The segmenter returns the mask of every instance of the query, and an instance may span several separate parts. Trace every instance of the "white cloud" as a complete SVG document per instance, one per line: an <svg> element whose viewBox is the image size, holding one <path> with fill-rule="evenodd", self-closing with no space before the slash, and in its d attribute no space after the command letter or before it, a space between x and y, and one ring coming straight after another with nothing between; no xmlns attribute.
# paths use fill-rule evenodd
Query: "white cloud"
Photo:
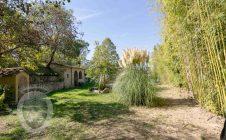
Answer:
<svg viewBox="0 0 226 140"><path fill-rule="evenodd" d="M101 16L101 15L104 13L100 12L93 10L88 9L84 9L76 8L74 12L77 18L82 21L97 17Z"/></svg>
<svg viewBox="0 0 226 140"><path fill-rule="evenodd" d="M78 18L83 21L89 19L97 17L103 14L100 12L94 12L96 13L92 13L85 15L84 15L80 17Z"/></svg>

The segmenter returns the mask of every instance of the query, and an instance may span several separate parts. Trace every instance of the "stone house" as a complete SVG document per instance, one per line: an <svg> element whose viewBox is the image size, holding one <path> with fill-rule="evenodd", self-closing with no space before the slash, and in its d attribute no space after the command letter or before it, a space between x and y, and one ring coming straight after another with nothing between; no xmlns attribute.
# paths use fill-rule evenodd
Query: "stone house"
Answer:
<svg viewBox="0 0 226 140"><path fill-rule="evenodd" d="M25 89L29 87L29 75L25 70L25 69L20 67L16 67L14 68L10 68L0 69L0 84L3 85L8 85L8 86L10 89L11 90L10 93L5 95L8 100L9 98L12 102L12 103L16 102L17 103L18 101L23 95L22 89Z"/></svg>
<svg viewBox="0 0 226 140"><path fill-rule="evenodd" d="M52 63L54 64L51 64L51 69L52 69L58 73L60 74L60 78L63 79L64 79L64 87L67 88L79 86L85 83L85 69L79 67L66 65L56 63Z"/></svg>
<svg viewBox="0 0 226 140"><path fill-rule="evenodd" d="M37 87L44 87L49 90L47 91L49 92L65 88L70 88L80 86L85 83L85 69L79 67L66 65L55 63L54 62L51 66L51 71L53 72L47 73L46 72L40 73L35 73L27 70L21 67L9 68L0 69L0 85L7 85L11 87L12 91L12 95L9 95L13 100L16 104L23 95L24 94L22 89L27 89L27 88L36 86Z"/></svg>

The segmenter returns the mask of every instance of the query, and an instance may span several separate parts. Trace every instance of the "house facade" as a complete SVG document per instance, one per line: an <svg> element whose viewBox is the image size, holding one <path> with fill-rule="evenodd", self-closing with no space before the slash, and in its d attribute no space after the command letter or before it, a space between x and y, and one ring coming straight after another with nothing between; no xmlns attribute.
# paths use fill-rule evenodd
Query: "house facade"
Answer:
<svg viewBox="0 0 226 140"><path fill-rule="evenodd" d="M19 99L25 94L23 89L27 89L30 87L42 87L48 90L48 92L49 92L65 88L71 88L80 86L84 84L86 80L85 75L85 69L78 67L53 63L51 66L52 71L54 71L54 73L50 73L46 74L46 73L33 74L23 68L19 67L11 68L0 69L0 85L4 85L10 86L11 90L9 95L7 92L6 97L12 98L13 102L18 103Z"/></svg>
<svg viewBox="0 0 226 140"><path fill-rule="evenodd" d="M24 93L23 90L29 88L29 74L25 72L24 68L18 67L14 67L16 68L11 68L1 69L0 72L0 84L3 85L7 85L9 89L8 94L5 95L5 98L10 100L13 103L17 103L21 97L22 97Z"/></svg>
<svg viewBox="0 0 226 140"><path fill-rule="evenodd" d="M65 65L54 63L51 65L51 69L52 69L58 73L59 73L60 78L63 79L64 87L65 88L69 88L73 87L80 86L85 83L85 69L78 67L73 66Z"/></svg>

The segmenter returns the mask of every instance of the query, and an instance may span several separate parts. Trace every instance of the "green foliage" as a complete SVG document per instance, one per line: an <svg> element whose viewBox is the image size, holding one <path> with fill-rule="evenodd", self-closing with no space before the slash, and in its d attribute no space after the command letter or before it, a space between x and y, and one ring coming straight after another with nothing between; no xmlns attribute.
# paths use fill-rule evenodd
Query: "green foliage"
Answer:
<svg viewBox="0 0 226 140"><path fill-rule="evenodd" d="M150 74L148 74L147 69L141 68L129 67L125 69L124 70L117 78L114 84L113 88L113 92L117 94L120 102L127 105L133 105L140 106L138 105L152 106L155 95L155 89L151 80Z"/></svg>
<svg viewBox="0 0 226 140"><path fill-rule="evenodd" d="M4 105L5 94L4 93L0 95L0 111L3 110L5 110L5 103Z"/></svg>
<svg viewBox="0 0 226 140"><path fill-rule="evenodd" d="M49 63L46 65L49 67L52 61L62 60L62 58L65 58L66 63L72 62L80 56L80 54L86 54L88 45L87 43L79 38L80 33L77 33L78 23L73 16L72 11L64 9L62 5L67 1L65 0L50 0L27 3L25 1L17 0L13 1L9 0L5 0L1 2L0 11L0 24L1 22L0 31L0 67L6 67L23 66L33 70L37 68L37 64L48 61Z"/></svg>
<svg viewBox="0 0 226 140"><path fill-rule="evenodd" d="M59 74L57 73L53 70L44 66L44 64L42 65L38 65L36 69L34 70L28 69L30 70L28 70L31 75L35 74L33 75L45 76L43 75L48 76L55 76Z"/></svg>
<svg viewBox="0 0 226 140"><path fill-rule="evenodd" d="M25 16L20 10L17 10L10 7L5 3L3 2L0 7L0 24L1 22L0 29L0 67L5 67L17 64L21 64L23 62L27 62L27 60L33 56L39 47L38 43L39 37L36 32L32 27L30 23Z"/></svg>
<svg viewBox="0 0 226 140"><path fill-rule="evenodd" d="M102 43L102 44L97 46L93 57L87 70L87 76L92 79L95 80L99 87L99 89L100 89L104 88L105 84L111 80L112 80L115 78L119 67L118 64L119 57L116 51L116 47L113 43L109 38L106 38Z"/></svg>
<svg viewBox="0 0 226 140"><path fill-rule="evenodd" d="M226 33L225 31L226 27L226 13L225 15L226 8L225 1L219 0L210 1L196 0L182 0L178 1L174 0L159 0L164 17L163 22L163 39L164 41L162 45L156 48L152 56L154 74L157 74L157 77L160 77L161 82L173 83L174 85L178 85L179 80L179 85L183 84L193 91L195 97L203 106L212 111L221 114L223 114L226 107L226 89L225 91L226 75L225 71L226 69L226 51L225 39Z"/></svg>
<svg viewBox="0 0 226 140"><path fill-rule="evenodd" d="M35 1L31 1L27 2L29 1L19 0L2 0L1 3L2 4L6 4L10 6L10 8L16 10L14 9L20 10L20 12L28 14L30 12L30 8L35 5L37 4L41 4L44 5L50 3L50 4L54 4L54 6L59 7L57 6L65 5L66 2L70 2L70 0L43 0Z"/></svg>
<svg viewBox="0 0 226 140"><path fill-rule="evenodd" d="M14 92L15 89L10 85L4 85L3 87L3 91L1 97L2 101L1 99L2 103L4 103L10 105L14 104L15 102L15 90ZM4 104L3 106L5 106Z"/></svg>
<svg viewBox="0 0 226 140"><path fill-rule="evenodd" d="M76 49L79 49L79 56L75 55L73 55L69 57L68 58L67 53L61 54L59 54L59 53L55 55L55 61L56 61L62 64L74 65L78 65L81 66L85 65L85 64L87 60L86 58L88 53L89 53L88 47L89 45L88 43L82 40L77 40L81 43L81 47Z"/></svg>
<svg viewBox="0 0 226 140"><path fill-rule="evenodd" d="M3 88L2 84L1 86L0 84L0 111L3 110L5 110L5 103L4 105L5 94Z"/></svg>
<svg viewBox="0 0 226 140"><path fill-rule="evenodd" d="M156 45L152 54L151 65L153 66L151 70L152 78L156 80L157 81L159 81L159 79L162 84L171 84L177 86L186 86L186 81L181 73L182 70L180 64L179 55L178 57L176 48L171 47L166 45L157 45L157 47Z"/></svg>
<svg viewBox="0 0 226 140"><path fill-rule="evenodd" d="M68 59L73 58L71 59L75 59L87 48L88 44L85 41L78 39L78 35L77 28L78 24L72 14L72 11L68 10L67 10L61 6L56 7L52 4L47 4L45 5L38 5L32 8L30 13L29 18L33 23L34 28L38 31L38 33L41 37L40 41L44 43L40 52L42 54L43 52L48 55L42 55L42 57L41 58L48 61L47 67L49 67L52 62L55 61L67 58Z"/></svg>

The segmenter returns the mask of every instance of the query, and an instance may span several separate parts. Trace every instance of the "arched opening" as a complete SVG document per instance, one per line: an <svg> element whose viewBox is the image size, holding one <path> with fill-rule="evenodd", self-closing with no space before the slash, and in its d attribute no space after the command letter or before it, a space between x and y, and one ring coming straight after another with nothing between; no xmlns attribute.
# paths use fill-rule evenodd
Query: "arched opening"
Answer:
<svg viewBox="0 0 226 140"><path fill-rule="evenodd" d="M79 79L82 79L83 78L82 73L80 70L79 75Z"/></svg>
<svg viewBox="0 0 226 140"><path fill-rule="evenodd" d="M74 86L78 86L79 85L78 82L78 72L76 70L74 73Z"/></svg>

